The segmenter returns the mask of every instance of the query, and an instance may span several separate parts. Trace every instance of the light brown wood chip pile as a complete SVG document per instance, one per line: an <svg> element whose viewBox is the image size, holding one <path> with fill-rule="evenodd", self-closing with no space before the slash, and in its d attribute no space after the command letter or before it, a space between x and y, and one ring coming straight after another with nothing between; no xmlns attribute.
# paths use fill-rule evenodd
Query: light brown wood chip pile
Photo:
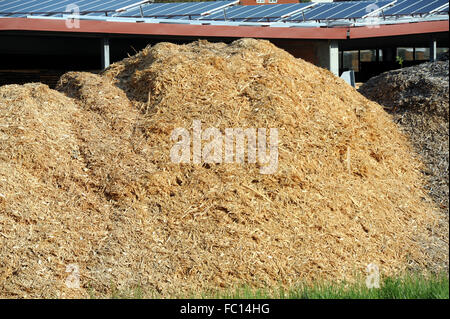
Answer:
<svg viewBox="0 0 450 319"><path fill-rule="evenodd" d="M180 46L162 42L110 67L101 76L87 73L68 73L61 78L57 92L42 84L12 85L0 87L0 297L87 297L90 290L107 295L115 288L126 289L138 286L164 296L246 283L255 286L290 286L303 281L322 280L352 280L363 273L367 264L376 262L386 276L411 267L425 267L431 262L426 249L434 243L430 240L435 221L432 205L423 190L421 165L413 154L407 140L379 105L370 101L327 71L294 57L265 41L242 39L230 45L199 42ZM273 175L261 175L257 164L175 164L170 162L171 131L178 127L192 129L193 120L201 120L203 128L279 128L279 167ZM81 289L69 289L65 284L68 264L78 264Z"/></svg>

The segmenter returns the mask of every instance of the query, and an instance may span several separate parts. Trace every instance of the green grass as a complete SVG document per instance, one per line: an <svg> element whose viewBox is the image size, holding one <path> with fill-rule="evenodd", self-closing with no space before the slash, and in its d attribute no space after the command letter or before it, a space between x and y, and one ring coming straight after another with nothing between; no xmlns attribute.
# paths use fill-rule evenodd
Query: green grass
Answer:
<svg viewBox="0 0 450 319"><path fill-rule="evenodd" d="M243 299L277 298L284 299L449 299L449 280L448 275L436 275L432 276L414 275L408 275L396 278L385 278L380 283L380 288L367 288L364 282L355 284L335 283L318 283L312 286L306 285L285 290L281 288L276 290L266 289L252 289L248 287L243 287L230 292L219 291L212 295L204 294L202 298L220 298Z"/></svg>
<svg viewBox="0 0 450 319"><path fill-rule="evenodd" d="M357 284L335 283L317 283L313 285L302 285L288 289L278 288L273 288L255 289L245 285L235 289L208 291L199 294L193 293L184 295L172 294L169 296L164 296L150 292L146 292L143 288L139 287L125 291L119 291L113 287L110 294L107 298L119 299L134 298L132 299L153 298L177 298L188 299L192 298L201 299L310 299L449 299L449 279L448 274L434 275L430 275L426 276L417 274L411 274L393 278L389 277L380 279L380 288L367 288L363 279ZM93 291L90 298L99 298Z"/></svg>

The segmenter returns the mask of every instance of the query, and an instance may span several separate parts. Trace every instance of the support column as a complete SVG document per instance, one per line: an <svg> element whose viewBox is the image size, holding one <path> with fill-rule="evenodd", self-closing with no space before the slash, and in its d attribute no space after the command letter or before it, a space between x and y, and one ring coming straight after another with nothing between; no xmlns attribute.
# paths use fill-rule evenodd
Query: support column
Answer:
<svg viewBox="0 0 450 319"><path fill-rule="evenodd" d="M430 61L432 61L432 62L437 60L437 43L436 39L431 39L430 44Z"/></svg>
<svg viewBox="0 0 450 319"><path fill-rule="evenodd" d="M327 69L337 76L339 76L339 56L338 41L334 40L319 42L317 45L316 53L317 65Z"/></svg>
<svg viewBox="0 0 450 319"><path fill-rule="evenodd" d="M109 39L107 38L102 38L102 65L101 65L103 69L107 68L110 64L110 52Z"/></svg>

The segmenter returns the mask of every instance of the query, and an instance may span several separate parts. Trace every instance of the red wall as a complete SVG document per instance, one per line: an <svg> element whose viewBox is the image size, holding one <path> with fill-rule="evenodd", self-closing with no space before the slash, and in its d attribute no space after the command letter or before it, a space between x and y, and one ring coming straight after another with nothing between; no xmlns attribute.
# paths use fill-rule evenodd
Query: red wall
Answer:
<svg viewBox="0 0 450 319"><path fill-rule="evenodd" d="M270 4L274 4L276 3L269 3L269 0L265 0L265 3L257 3L256 0L240 0L240 4L243 5L255 5ZM277 2L276 4L297 3L299 3L299 1L297 0L277 0Z"/></svg>

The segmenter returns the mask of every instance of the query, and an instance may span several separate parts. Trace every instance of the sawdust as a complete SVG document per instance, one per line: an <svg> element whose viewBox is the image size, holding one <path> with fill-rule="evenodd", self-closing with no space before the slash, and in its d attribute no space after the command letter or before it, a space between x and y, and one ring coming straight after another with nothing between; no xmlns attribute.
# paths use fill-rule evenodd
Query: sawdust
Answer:
<svg viewBox="0 0 450 319"><path fill-rule="evenodd" d="M162 295L247 284L254 286L289 286L302 281L325 280L354 280L370 262L377 263L385 275L398 273L410 267L428 268L432 259L422 244L435 245L431 238L436 222L433 206L423 189L422 165L413 153L406 138L381 106L368 100L329 72L290 55L266 41L243 39L228 45L200 41L187 45L161 43L113 65L100 76L87 73L68 73L59 80L58 93L41 84L2 86L0 92L0 296L5 297L87 297L90 290L106 294L114 288L123 289L139 286ZM179 127L191 130L194 120L201 120L203 128L279 128L279 158L277 171L270 175L260 175L259 164L176 164L170 162L171 131ZM65 284L68 264L78 264L81 289L68 289Z"/></svg>

